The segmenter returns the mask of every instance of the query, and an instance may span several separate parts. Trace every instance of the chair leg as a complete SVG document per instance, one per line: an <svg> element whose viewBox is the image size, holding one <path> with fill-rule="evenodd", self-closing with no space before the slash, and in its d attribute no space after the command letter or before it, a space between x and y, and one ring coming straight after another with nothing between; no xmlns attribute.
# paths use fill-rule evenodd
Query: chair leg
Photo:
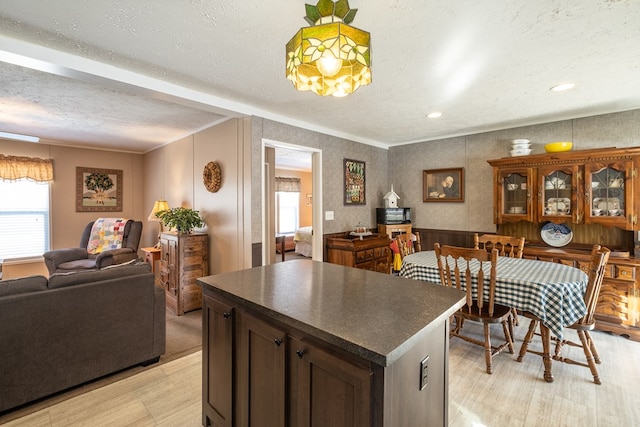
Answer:
<svg viewBox="0 0 640 427"><path fill-rule="evenodd" d="M517 360L518 362L522 362L523 358L527 352L528 346L531 342L535 332L538 322L539 321L531 319L528 331L524 338Z"/></svg>
<svg viewBox="0 0 640 427"><path fill-rule="evenodd" d="M550 331L544 324L540 323L540 332L543 344L543 352L544 374L544 378L546 382L553 382L554 378L552 372L552 358L550 354Z"/></svg>
<svg viewBox="0 0 640 427"><path fill-rule="evenodd" d="M591 337L589 331L584 331L587 338L589 342L590 346L591 353L593 354L595 363L600 364L601 362L595 343Z"/></svg>
<svg viewBox="0 0 640 427"><path fill-rule="evenodd" d="M591 349L590 341L587 337L586 331L577 330L577 333L580 339L587 362L592 374L594 379L594 383L601 384L599 376Z"/></svg>
<svg viewBox="0 0 640 427"><path fill-rule="evenodd" d="M517 309L513 308L511 308L512 314L512 325L515 326L519 326L519 318L518 314ZM512 335L513 337L513 334Z"/></svg>
<svg viewBox="0 0 640 427"><path fill-rule="evenodd" d="M505 340L507 343L508 349L510 354L514 354L513 339L512 331L513 331L512 321L510 318L502 322L503 329Z"/></svg>
<svg viewBox="0 0 640 427"><path fill-rule="evenodd" d="M492 351L490 337L490 328L488 323L484 323L485 347L486 370L488 374L492 374Z"/></svg>

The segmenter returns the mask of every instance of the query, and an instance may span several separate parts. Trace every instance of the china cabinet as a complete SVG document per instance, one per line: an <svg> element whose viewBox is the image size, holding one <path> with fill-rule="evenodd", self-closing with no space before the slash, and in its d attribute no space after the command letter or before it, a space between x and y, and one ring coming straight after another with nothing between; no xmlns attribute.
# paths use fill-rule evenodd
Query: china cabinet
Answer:
<svg viewBox="0 0 640 427"><path fill-rule="evenodd" d="M640 201L634 186L640 161L640 147L622 149L608 148L505 158L487 161L494 169L494 223L499 224L521 221L585 224L600 224L627 230L638 230L637 206Z"/></svg>

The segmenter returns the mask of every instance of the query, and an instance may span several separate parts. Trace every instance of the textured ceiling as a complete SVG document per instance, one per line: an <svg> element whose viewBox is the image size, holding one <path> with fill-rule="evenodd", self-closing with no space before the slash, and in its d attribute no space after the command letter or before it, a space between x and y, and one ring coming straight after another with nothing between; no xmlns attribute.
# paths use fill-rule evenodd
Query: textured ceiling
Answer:
<svg viewBox="0 0 640 427"><path fill-rule="evenodd" d="M320 97L309 92L296 92L284 76L286 42L304 25L304 1L276 0L257 2L186 0L137 0L115 1L89 0L59 0L47 2L4 0L0 6L0 62L0 78L0 131L25 133L49 140L144 152L232 116L255 115L383 147L518 126L640 108L640 2L636 0L513 0L506 2L457 0L349 1L359 11L352 25L371 32L373 83L344 98ZM576 82L576 89L560 93L550 92L549 87L567 81ZM444 114L439 120L426 119L425 114L437 110Z"/></svg>

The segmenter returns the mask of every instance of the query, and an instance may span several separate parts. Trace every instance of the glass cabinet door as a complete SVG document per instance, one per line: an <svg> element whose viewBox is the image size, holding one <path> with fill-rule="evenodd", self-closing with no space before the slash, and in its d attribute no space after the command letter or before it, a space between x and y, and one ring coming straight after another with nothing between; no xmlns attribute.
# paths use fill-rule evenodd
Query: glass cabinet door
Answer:
<svg viewBox="0 0 640 427"><path fill-rule="evenodd" d="M501 190L499 195L501 202L499 205L499 217L502 222L514 222L522 220L532 220L531 181L532 174L530 169L521 169L523 170L502 171L500 178L500 186Z"/></svg>
<svg viewBox="0 0 640 427"><path fill-rule="evenodd" d="M540 169L541 185L540 191L541 197L539 208L539 216L545 220L556 222L566 222L570 221L579 222L580 217L577 211L576 195L577 181L577 172L574 167L569 166L561 169Z"/></svg>
<svg viewBox="0 0 640 427"><path fill-rule="evenodd" d="M630 161L607 165L594 165L587 169L585 187L588 205L585 214L589 222L600 222L606 224L614 224L620 226L624 224L625 228L633 229L633 223L630 214L628 219L626 215L631 213L633 192L631 176L632 166Z"/></svg>

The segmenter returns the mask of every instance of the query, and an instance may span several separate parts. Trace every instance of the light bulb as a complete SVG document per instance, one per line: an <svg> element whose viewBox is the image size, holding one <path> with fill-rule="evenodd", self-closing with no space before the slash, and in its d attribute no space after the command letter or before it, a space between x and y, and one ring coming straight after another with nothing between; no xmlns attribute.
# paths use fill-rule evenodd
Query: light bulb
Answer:
<svg viewBox="0 0 640 427"><path fill-rule="evenodd" d="M325 52L325 54L319 58L316 62L317 69L325 76L331 77L338 73L342 67L342 60L335 57L330 52Z"/></svg>

